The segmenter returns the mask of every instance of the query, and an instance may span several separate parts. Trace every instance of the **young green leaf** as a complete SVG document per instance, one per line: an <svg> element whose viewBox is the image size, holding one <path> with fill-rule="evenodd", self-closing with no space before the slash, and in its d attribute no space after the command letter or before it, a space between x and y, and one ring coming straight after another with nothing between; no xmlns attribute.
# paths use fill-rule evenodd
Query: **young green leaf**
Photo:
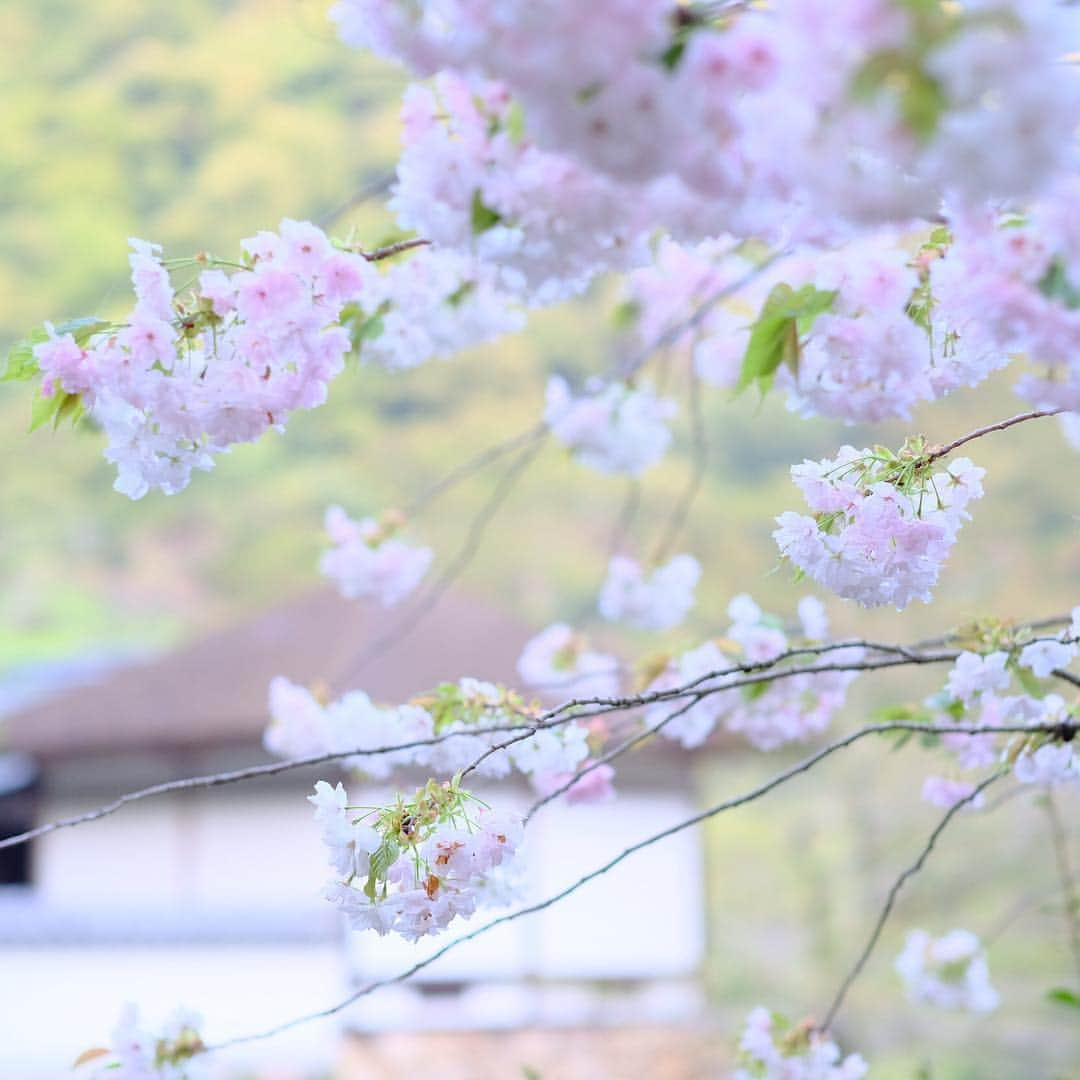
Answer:
<svg viewBox="0 0 1080 1080"><path fill-rule="evenodd" d="M478 235L490 229L502 221L502 215L484 203L480 190L475 190L472 197L471 208L471 226L473 235Z"/></svg>
<svg viewBox="0 0 1080 1080"><path fill-rule="evenodd" d="M811 284L796 290L781 282L771 290L751 331L735 393L739 394L752 384L756 384L763 397L770 389L777 370L783 362L796 372L799 356L799 337L809 332L818 316L830 310L836 296L836 291L819 290Z"/></svg>

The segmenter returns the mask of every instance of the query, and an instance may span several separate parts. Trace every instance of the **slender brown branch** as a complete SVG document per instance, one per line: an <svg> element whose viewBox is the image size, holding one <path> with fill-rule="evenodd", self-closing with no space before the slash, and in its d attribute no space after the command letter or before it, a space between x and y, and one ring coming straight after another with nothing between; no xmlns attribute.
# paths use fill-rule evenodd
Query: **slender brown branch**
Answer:
<svg viewBox="0 0 1080 1080"><path fill-rule="evenodd" d="M446 474L414 498L404 507L403 512L407 517L414 517L463 480L516 450L544 437L547 430L547 423L541 423L481 451Z"/></svg>
<svg viewBox="0 0 1080 1080"><path fill-rule="evenodd" d="M423 591L409 611L385 633L375 638L348 665L348 672L352 674L400 643L441 600L460 575L467 569L478 551L488 527L503 504L512 492L516 481L536 457L544 443L545 430L539 437L528 443L499 480L487 501L470 524L465 540L455 556L438 577Z"/></svg>
<svg viewBox="0 0 1080 1080"><path fill-rule="evenodd" d="M959 811L974 800L988 787L1007 773L1006 769L992 774L976 786L973 791L953 804L947 811L932 832L915 861L902 872L893 884L867 941L851 969L842 982L819 1027L823 1032L831 1027L850 989L867 964L877 944L886 923L905 884L922 869L942 834Z"/></svg>
<svg viewBox="0 0 1080 1080"><path fill-rule="evenodd" d="M357 206L388 191L394 180L394 173L388 173L363 186L350 197L319 221L319 227L325 230L329 228L348 212Z"/></svg>
<svg viewBox="0 0 1080 1080"><path fill-rule="evenodd" d="M658 565L669 556L683 530L695 500L704 482L708 465L708 444L702 398L700 377L692 369L689 384L689 407L691 426L691 471L687 485L675 507L653 555L653 562Z"/></svg>
<svg viewBox="0 0 1080 1080"><path fill-rule="evenodd" d="M428 246L433 242L423 238L412 238L369 251L358 248L352 249L369 262L377 262L420 247Z"/></svg>
<svg viewBox="0 0 1080 1080"><path fill-rule="evenodd" d="M960 447L968 443L993 432L1005 430L1020 423L1035 419L1057 415L1065 410L1058 408L1045 410L1036 410L1016 415L1007 419L981 427L947 444L930 448L927 461L934 461L951 453Z"/></svg>
<svg viewBox="0 0 1080 1080"><path fill-rule="evenodd" d="M405 981L456 948L485 934L499 926L547 909L609 871L634 854L658 842L728 811L755 801L790 780L808 771L821 761L861 739L878 731L880 726L861 729L824 747L742 795L724 801L629 846L600 866L546 899L494 919L446 944L429 956L396 975L368 983L328 1008L287 1021L257 1033L235 1037L207 1049L213 1051L271 1037L312 1021L333 1016L378 989Z"/></svg>
<svg viewBox="0 0 1080 1080"><path fill-rule="evenodd" d="M1063 895L1065 924L1067 936L1077 979L1077 987L1080 991L1080 892L1078 892L1069 854L1067 833L1052 792L1048 788L1045 794L1045 807L1049 822L1055 858Z"/></svg>
<svg viewBox="0 0 1080 1080"><path fill-rule="evenodd" d="M578 771L567 781L536 801L527 812L523 823L528 824L539 809L565 793L587 775L596 769L611 762L658 734L668 723L685 714L701 700L701 695L696 695L653 727L648 727L625 740Z"/></svg>
<svg viewBox="0 0 1080 1080"><path fill-rule="evenodd" d="M868 641L848 641L791 649L768 662L735 665L699 677L683 686L624 698L577 699L550 710L523 724L492 724L377 748L353 748L258 765L235 770L168 781L127 793L91 811L51 822L0 840L0 849L16 846L63 828L76 826L103 818L134 802L159 795L211 787L270 776L305 767L435 745L457 737L532 731L561 726L571 722L683 698L693 698L692 703L712 694L799 675L833 671L869 671L915 664L951 662L960 654L954 651L930 655L915 654L908 647ZM822 665L794 666L770 671L762 669L801 655L814 655L855 647L897 654L893 659ZM966 725L935 725L932 731L943 734L1006 734L1043 732L1062 739L1076 735L1076 726L1058 725L1007 725L988 727ZM926 732L926 724L893 722L862 729L864 733L899 731ZM746 674L717 686L703 686L707 681L741 673Z"/></svg>

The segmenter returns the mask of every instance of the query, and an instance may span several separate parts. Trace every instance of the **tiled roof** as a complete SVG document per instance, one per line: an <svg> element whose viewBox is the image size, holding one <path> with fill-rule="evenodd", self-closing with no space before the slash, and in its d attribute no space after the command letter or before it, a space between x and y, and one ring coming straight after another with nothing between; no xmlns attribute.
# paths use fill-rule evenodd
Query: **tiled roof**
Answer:
<svg viewBox="0 0 1080 1080"><path fill-rule="evenodd" d="M126 750L173 750L247 744L258 741L267 720L267 687L272 677L281 674L301 684L326 683L333 693L360 687L378 701L399 702L442 681L466 675L513 683L516 660L531 629L489 604L460 594L448 594L395 647L359 666L357 660L367 642L393 627L404 614L344 600L331 590L322 589L304 594L225 630L214 632L154 660L105 671L88 684L63 691L7 716L0 730L0 748L25 751L49 760Z"/></svg>

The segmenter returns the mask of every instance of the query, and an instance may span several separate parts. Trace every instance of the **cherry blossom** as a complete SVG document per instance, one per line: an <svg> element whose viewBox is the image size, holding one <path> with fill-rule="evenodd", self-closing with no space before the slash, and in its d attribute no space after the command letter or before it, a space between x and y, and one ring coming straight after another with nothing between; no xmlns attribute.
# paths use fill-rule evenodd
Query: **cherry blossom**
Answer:
<svg viewBox="0 0 1080 1080"><path fill-rule="evenodd" d="M868 1066L860 1054L851 1054L845 1057L832 1039L816 1030L810 1021L792 1028L764 1007L759 1006L750 1013L740 1039L738 1065L732 1074L734 1080L756 1080L763 1077L769 1080L858 1080L869 1072Z"/></svg>
<svg viewBox="0 0 1080 1080"><path fill-rule="evenodd" d="M588 387L583 395L574 396L564 378L555 376L548 383L544 418L555 437L569 449L581 463L605 473L624 473L637 476L658 462L664 455L671 441L671 434L666 422L675 412L674 403L658 398L646 387L635 388L619 383Z"/></svg>
<svg viewBox="0 0 1080 1080"><path fill-rule="evenodd" d="M619 665L616 657L589 649L586 638L564 623L554 623L527 642L518 661L518 672L526 684L552 697L609 698L617 695L619 688Z"/></svg>
<svg viewBox="0 0 1080 1080"><path fill-rule="evenodd" d="M999 650L985 655L981 655L968 651L962 652L954 664L947 681L947 691L953 699L969 703L973 697L985 691L1003 689L1009 686L1012 677L1006 668L1009 658L1008 653Z"/></svg>
<svg viewBox="0 0 1080 1080"><path fill-rule="evenodd" d="M199 1080L210 1075L211 1062L206 1055L204 1044L198 1033L202 1018L186 1010L178 1010L167 1019L160 1032L151 1032L141 1027L137 1008L130 1004L125 1007L113 1032L109 1048L95 1048L80 1055L76 1075L95 1080Z"/></svg>
<svg viewBox="0 0 1080 1080"><path fill-rule="evenodd" d="M365 813L350 807L344 788L320 782L311 798L335 875L323 894L345 914L352 929L375 929L381 936L393 932L410 941L441 932L457 917L469 918L484 901L488 875L513 857L521 838L521 819L496 813L481 805L469 810L468 795L453 783L438 785L432 780L410 802Z"/></svg>
<svg viewBox="0 0 1080 1080"><path fill-rule="evenodd" d="M990 983L986 956L976 935L966 930L954 930L936 939L923 930L912 930L907 936L904 947L895 964L911 999L945 1009L963 1009L975 1012L991 1012L999 1003L999 996Z"/></svg>
<svg viewBox="0 0 1080 1080"><path fill-rule="evenodd" d="M901 611L913 598L928 602L942 566L966 517L968 502L981 496L983 471L965 458L954 460L941 473L918 472L905 484L897 479L905 475L906 461L887 458L882 466L880 453L844 446L836 458L794 466L791 473L815 517L786 512L780 515L773 535L780 550L802 572L841 595L868 607L891 604Z"/></svg>
<svg viewBox="0 0 1080 1080"><path fill-rule="evenodd" d="M986 802L981 794L971 798L976 789L975 783L963 780L940 776L928 776L924 782L921 793L921 797L923 801L943 809L949 809L965 800L965 808L973 810L980 808Z"/></svg>
<svg viewBox="0 0 1080 1080"><path fill-rule="evenodd" d="M1049 640L1043 640L1030 643L1021 650L1019 660L1020 665L1029 668L1037 678L1046 678L1056 669L1066 667L1075 658L1077 649L1075 644Z"/></svg>
<svg viewBox="0 0 1080 1080"><path fill-rule="evenodd" d="M370 517L354 522L339 505L327 509L325 520L326 531L334 547L323 555L320 564L321 572L336 583L343 596L350 599L373 599L386 608L393 607L415 590L427 572L434 557L430 548L413 547L394 537L404 522L396 514L385 515L380 521Z"/></svg>
<svg viewBox="0 0 1080 1080"><path fill-rule="evenodd" d="M662 566L658 566L647 575L641 565L627 556L616 555L610 561L607 575L598 600L598 609L603 618L647 630L668 630L681 623L694 604L694 593L702 571L697 559L687 553L675 556Z"/></svg>

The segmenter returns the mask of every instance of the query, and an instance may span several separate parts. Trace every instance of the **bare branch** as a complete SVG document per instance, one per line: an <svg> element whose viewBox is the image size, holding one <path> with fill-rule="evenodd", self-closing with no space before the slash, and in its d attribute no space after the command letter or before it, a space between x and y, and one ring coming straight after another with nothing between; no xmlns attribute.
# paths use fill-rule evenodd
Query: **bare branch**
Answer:
<svg viewBox="0 0 1080 1080"><path fill-rule="evenodd" d="M972 441L990 433L1007 429L1017 424L1034 419L1057 415L1065 410L1059 408L1055 409L1029 411L998 422L981 427L947 444L930 448L927 461L934 461L951 453L960 447Z"/></svg>
<svg viewBox="0 0 1080 1080"><path fill-rule="evenodd" d="M355 207L371 199L388 192L395 178L394 173L388 173L363 186L319 222L319 227L325 230L329 228Z"/></svg>
<svg viewBox="0 0 1080 1080"><path fill-rule="evenodd" d="M413 517L426 509L442 495L463 480L520 448L529 445L545 436L547 429L546 423L540 423L480 452L445 475L412 500L404 507L403 512L407 517Z"/></svg>
<svg viewBox="0 0 1080 1080"><path fill-rule="evenodd" d="M494 919L443 946L430 956L396 975L368 983L328 1008L299 1017L254 1034L232 1038L207 1049L213 1051L274 1036L306 1023L335 1015L362 998L381 988L405 981L456 948L485 934L499 926L547 909L609 871L634 854L669 837L728 811L755 801L795 777L804 773L826 758L867 736L884 730L885 726L874 726L861 729L824 747L760 785L741 795L715 805L679 823L654 834L626 848L602 865L546 899Z"/></svg>
<svg viewBox="0 0 1080 1080"><path fill-rule="evenodd" d="M428 957L394 976L367 983L330 1007L283 1023L254 1034L232 1038L208 1049L212 1051L270 1037L312 1021L333 1016L362 998L384 987L403 982L461 945L473 940L502 925L549 908L595 879L607 873L632 855L658 842L728 811L755 801L792 779L808 771L824 759L866 737L891 729L916 727L925 730L924 726L899 724L865 727L831 743L742 795L724 801L629 846L603 864L547 899L499 917L448 943ZM924 861L944 827L963 803L958 803L935 831L918 865ZM1001 775L996 774L981 784L972 797ZM907 870L904 880L918 869Z"/></svg>
<svg viewBox="0 0 1080 1080"><path fill-rule="evenodd" d="M901 873L892 886L868 940L852 968L842 982L819 1027L823 1032L831 1027L851 987L865 967L875 948L900 892L906 883L922 869L942 834L959 811L978 797L986 788L1006 774L1007 769L992 774L975 787L973 791L953 804L946 812L933 831L915 861Z"/></svg>
<svg viewBox="0 0 1080 1080"><path fill-rule="evenodd" d="M703 408L700 377L692 369L689 384L689 408L691 424L691 471L687 486L676 505L653 555L653 563L660 564L669 556L684 528L691 509L704 481L708 464L708 445Z"/></svg>
<svg viewBox="0 0 1080 1080"><path fill-rule="evenodd" d="M1078 989L1080 989L1080 899L1070 859L1066 830L1051 789L1047 789L1045 796L1045 807L1049 822L1056 864L1063 894L1066 931L1076 975Z"/></svg>
<svg viewBox="0 0 1080 1080"><path fill-rule="evenodd" d="M517 480L532 462L543 446L545 432L528 443L499 480L488 499L471 523L461 548L439 576L423 590L410 610L385 633L375 638L347 665L350 673L355 672L402 641L430 611L434 609L457 579L468 567L477 553L489 525L512 491Z"/></svg>
<svg viewBox="0 0 1080 1080"><path fill-rule="evenodd" d="M370 262L377 262L417 248L431 245L432 241L422 238L412 238L369 251L359 248L348 248Z"/></svg>

